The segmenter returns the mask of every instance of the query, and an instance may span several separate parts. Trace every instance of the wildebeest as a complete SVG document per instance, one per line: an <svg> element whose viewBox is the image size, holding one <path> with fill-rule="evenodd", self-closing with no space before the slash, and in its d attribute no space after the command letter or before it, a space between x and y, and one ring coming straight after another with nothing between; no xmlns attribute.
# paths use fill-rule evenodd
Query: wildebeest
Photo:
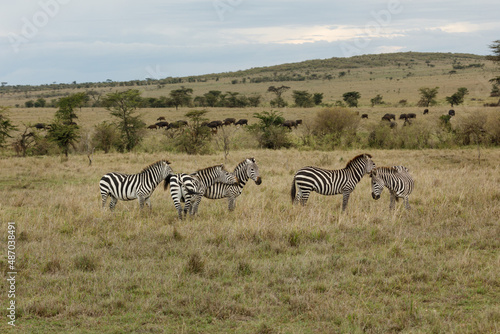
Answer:
<svg viewBox="0 0 500 334"><path fill-rule="evenodd" d="M414 113L408 113L407 116L407 118L411 119L415 119L416 118L416 114Z"/></svg>
<svg viewBox="0 0 500 334"><path fill-rule="evenodd" d="M235 118L227 118L223 120L223 125L226 125L235 124L236 120Z"/></svg>
<svg viewBox="0 0 500 334"><path fill-rule="evenodd" d="M396 120L396 118L395 114L391 114L387 113L382 117L382 120L392 120L390 119Z"/></svg>
<svg viewBox="0 0 500 334"><path fill-rule="evenodd" d="M166 129L168 130L171 129L177 129L183 126L187 125L187 122L182 120L178 120L180 121L173 122L169 124L168 125Z"/></svg>
<svg viewBox="0 0 500 334"><path fill-rule="evenodd" d="M214 121L212 121L207 124L208 127L212 129L216 129L222 126L223 124L223 122L218 120Z"/></svg>
<svg viewBox="0 0 500 334"><path fill-rule="evenodd" d="M452 108L452 110L449 110L448 113L449 116L455 116L455 112Z"/></svg>
<svg viewBox="0 0 500 334"><path fill-rule="evenodd" d="M238 120L235 124L236 125L248 125L248 120L246 119L242 119Z"/></svg>
<svg viewBox="0 0 500 334"><path fill-rule="evenodd" d="M154 124L159 128L164 128L165 126L165 128L169 126L169 123L165 121L160 121L162 122L158 122Z"/></svg>
<svg viewBox="0 0 500 334"><path fill-rule="evenodd" d="M165 121L165 117L161 116L157 118L157 121L163 121L161 120Z"/></svg>
<svg viewBox="0 0 500 334"><path fill-rule="evenodd" d="M368 119L368 114L362 114L361 117L363 119Z"/></svg>
<svg viewBox="0 0 500 334"><path fill-rule="evenodd" d="M38 130L46 129L46 127L47 127L45 123L37 123L33 126Z"/></svg>
<svg viewBox="0 0 500 334"><path fill-rule="evenodd" d="M295 121L293 120L285 120L282 124L282 126L286 127L291 130L292 127L296 127L297 126Z"/></svg>
<svg viewBox="0 0 500 334"><path fill-rule="evenodd" d="M399 119L401 120L402 119L406 120L408 117L408 115L406 114L400 114Z"/></svg>
<svg viewBox="0 0 500 334"><path fill-rule="evenodd" d="M424 115L429 113L429 109L424 109L423 113Z"/></svg>
<svg viewBox="0 0 500 334"><path fill-rule="evenodd" d="M157 129L157 125L155 124L151 125L150 126L149 124L148 129Z"/></svg>
<svg viewBox="0 0 500 334"><path fill-rule="evenodd" d="M302 119L299 119L295 121L297 126L301 124L302 124Z"/></svg>

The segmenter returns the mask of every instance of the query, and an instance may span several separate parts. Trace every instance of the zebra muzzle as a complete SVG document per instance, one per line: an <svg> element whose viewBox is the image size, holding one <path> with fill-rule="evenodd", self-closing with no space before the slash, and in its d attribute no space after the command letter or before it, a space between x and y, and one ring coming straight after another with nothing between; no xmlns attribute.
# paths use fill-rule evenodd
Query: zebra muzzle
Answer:
<svg viewBox="0 0 500 334"><path fill-rule="evenodd" d="M378 200L380 197L380 195L376 195L376 194L372 192L372 198L376 200Z"/></svg>
<svg viewBox="0 0 500 334"><path fill-rule="evenodd" d="M262 182L260 175L255 182L257 185L260 185Z"/></svg>

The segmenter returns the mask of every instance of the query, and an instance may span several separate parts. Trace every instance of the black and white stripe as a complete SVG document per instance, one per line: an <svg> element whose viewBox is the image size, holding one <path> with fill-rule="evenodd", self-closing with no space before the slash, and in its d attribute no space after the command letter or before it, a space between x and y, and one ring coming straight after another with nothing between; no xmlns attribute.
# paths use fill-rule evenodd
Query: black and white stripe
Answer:
<svg viewBox="0 0 500 334"><path fill-rule="evenodd" d="M236 198L241 195L243 189L248 180L251 179L258 185L260 185L262 181L260 176L258 167L254 158L247 158L237 165L232 173L234 175L239 179L239 183L235 185L220 183L216 183L209 187L207 189L204 194L205 197L211 199L217 199L228 198L228 205L229 211L234 211Z"/></svg>
<svg viewBox="0 0 500 334"><path fill-rule="evenodd" d="M399 198L403 198L406 210L410 210L409 200L409 196L412 192L414 187L414 182L407 168L403 166L395 166L391 167L379 167L372 170L370 174L372 189L372 196L375 200L379 199L384 187L388 188L390 192L390 209L395 209L395 203Z"/></svg>
<svg viewBox="0 0 500 334"><path fill-rule="evenodd" d="M350 194L355 188L357 184L365 174L369 173L375 166L370 154L363 154L357 156L347 163L345 168L337 170L329 170L317 167L305 167L297 171L294 177L291 190L291 199L294 204L299 203L305 205L310 195L310 191L314 191L323 195L330 195L343 194L342 212L346 210Z"/></svg>
<svg viewBox="0 0 500 334"><path fill-rule="evenodd" d="M145 202L151 209L150 197L159 183L167 179L173 172L167 160L160 160L143 169L139 174L125 174L112 172L104 175L99 182L102 199L102 207L105 208L108 195L111 199L109 205L110 209L113 210L118 200L128 201L129 200L139 199L140 208L142 208Z"/></svg>
<svg viewBox="0 0 500 334"><path fill-rule="evenodd" d="M184 216L188 212L193 215L197 213L198 207L202 197L208 187L217 182L228 184L234 184L238 182L237 177L231 173L225 170L223 164L202 169L190 174L184 174L184 173L172 175L169 180L171 196L178 213L180 219L183 218L182 212L184 211ZM183 210L181 203L184 200L185 205ZM169 187L166 183L164 187Z"/></svg>

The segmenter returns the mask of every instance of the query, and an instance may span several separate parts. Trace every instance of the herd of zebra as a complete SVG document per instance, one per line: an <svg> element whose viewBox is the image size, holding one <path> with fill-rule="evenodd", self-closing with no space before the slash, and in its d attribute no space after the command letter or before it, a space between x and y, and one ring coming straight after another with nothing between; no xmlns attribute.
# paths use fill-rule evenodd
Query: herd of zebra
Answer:
<svg viewBox="0 0 500 334"><path fill-rule="evenodd" d="M189 174L185 173L174 173L168 160L160 160L145 168L138 174L107 173L100 179L100 188L103 210L106 206L107 198L110 197L109 209L113 210L118 200L126 201L138 199L141 208L146 204L151 208L150 197L157 186L163 181L165 191L170 187L170 193L180 220L188 214L196 215L202 197L217 199L228 198L229 211L234 211L236 198L240 196L246 183L251 179L259 186L262 182L255 158L247 158L240 162L232 172L226 171L223 164L205 168ZM325 195L343 194L342 212L346 210L348 203L349 197L364 175L368 174L371 179L372 196L375 200L379 199L383 189L388 188L390 195L390 209L394 209L395 203L399 198L403 198L406 209L410 209L408 198L414 188L414 182L407 168L403 166L383 167L376 167L370 154L362 154L351 159L343 169L331 170L310 166L302 168L294 174L291 190L291 197L292 203L305 205L312 191Z"/></svg>

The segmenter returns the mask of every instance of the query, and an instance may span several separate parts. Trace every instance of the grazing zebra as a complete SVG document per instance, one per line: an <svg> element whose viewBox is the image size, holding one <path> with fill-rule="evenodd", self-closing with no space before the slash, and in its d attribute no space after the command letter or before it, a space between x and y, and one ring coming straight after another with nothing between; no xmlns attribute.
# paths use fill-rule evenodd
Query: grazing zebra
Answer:
<svg viewBox="0 0 500 334"><path fill-rule="evenodd" d="M233 174L238 178L239 182L237 185L226 184L222 183L216 183L206 189L204 196L210 199L215 199L228 198L228 203L229 211L233 211L235 208L235 202L237 197L241 195L243 189L247 181L251 178L258 185L262 183L259 173L258 167L254 158L247 158L238 164L235 168L232 174Z"/></svg>
<svg viewBox="0 0 500 334"><path fill-rule="evenodd" d="M151 209L150 197L157 186L160 182L167 179L173 172L167 160L160 160L143 169L140 173L132 175L112 172L104 175L99 182L102 199L102 207L105 208L108 195L111 199L109 204L110 210L113 210L118 200L122 200L126 201L138 198L141 209L145 202Z"/></svg>
<svg viewBox="0 0 500 334"><path fill-rule="evenodd" d="M182 211L184 211L184 216L188 212L192 215L196 214L197 212L200 201L207 188L217 182L221 183L232 184L238 183L238 178L234 175L224 169L224 165L222 164L202 169L190 174L183 174L185 173L170 175L168 183L165 183L165 191L170 183L170 193L181 220L183 218ZM181 203L182 201L186 202L183 210Z"/></svg>
<svg viewBox="0 0 500 334"><path fill-rule="evenodd" d="M363 154L355 157L347 163L345 168L337 170L329 170L311 166L302 168L296 172L292 183L291 194L292 204L300 203L305 206L311 191L315 191L320 194L325 195L330 195L343 194L342 212L346 210L350 194L364 175L369 173L375 166L370 154Z"/></svg>
<svg viewBox="0 0 500 334"><path fill-rule="evenodd" d="M408 198L414 187L414 182L407 168L403 166L395 166L391 167L382 167L374 168L370 173L372 188L372 195L373 199L378 200L384 188L387 187L390 192L390 209L394 209L395 203L399 198L403 198L407 210L410 210L409 200Z"/></svg>

